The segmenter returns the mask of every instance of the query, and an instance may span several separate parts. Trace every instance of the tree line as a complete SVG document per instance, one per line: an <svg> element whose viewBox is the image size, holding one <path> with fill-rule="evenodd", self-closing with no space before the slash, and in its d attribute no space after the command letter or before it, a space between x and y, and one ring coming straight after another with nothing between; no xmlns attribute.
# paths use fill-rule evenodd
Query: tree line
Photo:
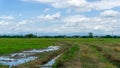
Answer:
<svg viewBox="0 0 120 68"><path fill-rule="evenodd" d="M0 38L120 38L120 36L115 36L117 35L113 36L111 35L97 36L98 35L94 36L93 33L89 33L89 34L84 36L76 35L70 36L64 35L50 36L45 35L47 36L38 36L33 34L19 35L0 35Z"/></svg>

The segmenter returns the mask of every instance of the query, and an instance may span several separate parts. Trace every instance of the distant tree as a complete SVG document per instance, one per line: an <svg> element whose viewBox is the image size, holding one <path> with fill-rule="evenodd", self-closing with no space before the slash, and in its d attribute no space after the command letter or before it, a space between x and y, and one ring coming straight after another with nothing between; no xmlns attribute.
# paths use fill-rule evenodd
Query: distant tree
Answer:
<svg viewBox="0 0 120 68"><path fill-rule="evenodd" d="M89 32L89 38L93 38L93 33L91 32Z"/></svg>
<svg viewBox="0 0 120 68"><path fill-rule="evenodd" d="M72 36L72 38L79 38L81 37L77 35L73 35L75 36Z"/></svg>
<svg viewBox="0 0 120 68"><path fill-rule="evenodd" d="M88 38L88 36L81 36L81 38Z"/></svg>
<svg viewBox="0 0 120 68"><path fill-rule="evenodd" d="M38 37L36 35L32 34L26 34L25 37L29 38L33 38Z"/></svg>
<svg viewBox="0 0 120 68"><path fill-rule="evenodd" d="M110 35L106 35L105 38L112 38L112 36Z"/></svg>
<svg viewBox="0 0 120 68"><path fill-rule="evenodd" d="M115 35L114 37L113 35L113 38L117 38L119 37Z"/></svg>

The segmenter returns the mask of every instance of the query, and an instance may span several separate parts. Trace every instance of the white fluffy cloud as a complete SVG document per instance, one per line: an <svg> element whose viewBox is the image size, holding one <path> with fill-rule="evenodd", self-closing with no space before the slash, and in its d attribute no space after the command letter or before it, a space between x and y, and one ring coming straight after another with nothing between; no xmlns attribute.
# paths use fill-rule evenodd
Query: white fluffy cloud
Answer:
<svg viewBox="0 0 120 68"><path fill-rule="evenodd" d="M32 12L33 14L30 15L24 14L24 12L20 14L12 16L12 15L5 15L1 16L0 14L0 34L3 33L12 33L12 34L16 33L20 34L21 33L26 33L26 32L30 33L34 33L39 32L37 33L51 34L49 33L56 34L79 34L84 32L88 33L89 32L93 32L97 34L111 34L112 30L113 31L117 34L120 34L120 33L118 30L120 29L119 24L120 26L120 12L118 8L120 8L120 0L94 0L91 2L87 0L19 0L26 3L27 2L31 2L31 3L26 5L34 5L36 4L30 4L33 3L37 3L37 6L39 3L41 7L38 8L37 12L41 11L39 9L43 10L39 13L35 13L36 16L32 15L34 14L34 11ZM32 8L36 7L34 6L35 7L31 7L30 6L31 10L33 10ZM45 6L43 7L42 5L44 4ZM89 11L91 12L86 12ZM33 17L28 17L31 16ZM28 6L24 6L26 7ZM28 16L25 16L26 15Z"/></svg>
<svg viewBox="0 0 120 68"><path fill-rule="evenodd" d="M9 23L4 20L1 20L0 22L0 26L8 25Z"/></svg>
<svg viewBox="0 0 120 68"><path fill-rule="evenodd" d="M50 9L51 8L45 8L43 12L48 12Z"/></svg>
<svg viewBox="0 0 120 68"><path fill-rule="evenodd" d="M99 10L111 9L116 7L120 7L120 0L102 0L91 2L86 1L88 0L23 0L21 1L29 2L33 2L44 3L49 4L55 8L67 8L71 9L69 8L74 9L78 11L89 11L94 9Z"/></svg>
<svg viewBox="0 0 120 68"><path fill-rule="evenodd" d="M107 10L103 12L102 11L101 16L105 16L112 17L110 16L115 17L120 15L120 12L112 10Z"/></svg>
<svg viewBox="0 0 120 68"><path fill-rule="evenodd" d="M80 33L87 32L85 33L92 32L93 32L97 34L111 34L112 30L113 31L117 33L120 34L120 33L118 33L118 29L120 29L119 25L120 25L119 21L120 23L120 21L118 16L114 17L114 13L115 15L120 13L120 12L111 10L106 11L102 12L99 16L93 17L87 17L83 15L71 15L63 17L57 19L57 21L55 21L56 17L60 17L59 13L51 14L53 15L48 15L40 16L40 18L32 19L33 20L23 21L19 22L19 24L23 24L18 27L15 28L18 28L25 29L25 31L31 31L36 32L51 33L66 34ZM42 24L49 24L55 22L55 23L49 26L42 26L41 22L38 23L38 22L36 23L36 20L39 19L38 21L39 21L43 20L42 22L46 22ZM103 15L105 15L109 16L109 11L111 15L112 13L112 16L111 17L107 17ZM39 24L37 28L37 26L34 26L34 24ZM30 25L28 28L28 24ZM41 28L40 26L41 23ZM107 13L108 11L108 15ZM102 14L103 16L101 16ZM24 28L23 26L24 24ZM49 22L50 21L52 22Z"/></svg>
<svg viewBox="0 0 120 68"><path fill-rule="evenodd" d="M116 7L120 7L120 0L102 0L100 1L95 2L90 4L94 6L92 7L99 10L106 9L111 9Z"/></svg>
<svg viewBox="0 0 120 68"><path fill-rule="evenodd" d="M48 34L52 33L61 34L74 34L86 32L86 33L90 32L94 32L96 34L111 34L112 31L114 31L114 33L120 34L120 32L118 30L120 29L119 25L120 25L119 21L120 22L119 16L120 12L113 10L108 10L101 12L100 15L93 17L88 17L84 15L78 14L71 15L67 16L61 16L61 13L59 12L52 14L46 14L45 16L45 14L34 17L35 18L21 20L17 22L13 20L12 21L6 20L1 20L0 23L0 28L4 30L0 30L0 32L8 32L15 33L19 32L18 33L22 32L25 33L25 32L32 33L38 32L39 33L44 33ZM8 28L10 29L6 29L6 27Z"/></svg>
<svg viewBox="0 0 120 68"><path fill-rule="evenodd" d="M0 19L4 19L11 20L15 18L12 16L0 16Z"/></svg>
<svg viewBox="0 0 120 68"><path fill-rule="evenodd" d="M61 16L62 15L58 12L54 14L49 15L51 14L37 16L38 19L43 20L55 20L60 18Z"/></svg>

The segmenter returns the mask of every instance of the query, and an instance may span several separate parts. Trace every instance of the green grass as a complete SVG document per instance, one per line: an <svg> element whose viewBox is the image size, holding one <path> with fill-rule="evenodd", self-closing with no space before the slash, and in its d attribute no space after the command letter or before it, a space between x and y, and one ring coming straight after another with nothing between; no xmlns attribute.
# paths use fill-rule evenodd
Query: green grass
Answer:
<svg viewBox="0 0 120 68"><path fill-rule="evenodd" d="M91 38L93 39L89 38L85 39L82 38L78 39L73 38L71 39L66 39L72 42L72 44L77 44L81 45L79 46L80 48L79 53L78 51L77 55L74 54L74 56L75 56L79 55L77 58L73 58L71 54L67 52L68 53L61 57L58 61L60 62L57 62L55 65L55 66L60 65L62 65L66 68L74 68L76 65L76 68L80 66L82 68L118 68L116 67L120 68L119 67L115 65L110 61L105 57L107 56L102 55L102 52L100 52L96 49L98 48L96 48L91 45L96 45L100 46L106 50L106 52L113 54L115 55L113 55L114 57L118 56L120 57L120 55L119 56L118 54L119 51L119 55L120 54L119 49L120 48L113 49L117 51L116 52L112 50L111 51L111 46L109 45L113 45L113 47L116 46L114 47L119 47L120 45L119 43L120 39L112 39L108 38L110 39L104 38ZM106 45L110 48L104 48L104 47ZM120 59L118 58L117 58L118 60ZM78 63L79 65L76 64ZM118 63L119 64L120 66L120 63ZM72 52L74 52L73 50ZM59 61L60 59L61 61Z"/></svg>
<svg viewBox="0 0 120 68"><path fill-rule="evenodd" d="M53 45L54 45L55 42L57 42L57 40L51 39L46 39L42 38L44 39L29 38L0 38L0 55L5 54L7 54L17 52L24 50L32 49L37 48L35 49L44 48L48 46Z"/></svg>
<svg viewBox="0 0 120 68"><path fill-rule="evenodd" d="M18 52L25 50L34 49L38 49L47 47L51 45L56 45L57 42L65 44L64 46L71 44L69 45L76 45L74 46L70 49L66 49L62 56L57 60L62 60L59 62L63 62L61 63L65 64L66 68L68 67L66 66L70 66L74 68L75 68L74 65L75 65L74 63L78 64L79 67L79 65L83 68L94 68L98 67L107 68L113 68L120 67L117 65L120 65L120 39L116 38L118 39L108 38L0 38L0 55L9 54L11 53ZM63 42L66 42L70 44L66 44ZM117 62L119 63L116 63Z"/></svg>
<svg viewBox="0 0 120 68"><path fill-rule="evenodd" d="M5 54L7 54L17 52L24 50L32 49L37 48L38 49L39 48L43 48L54 44L60 41L64 42L65 41L75 41L82 40L82 39L68 38L63 39L61 38L57 39L53 38L0 38L0 55Z"/></svg>
<svg viewBox="0 0 120 68"><path fill-rule="evenodd" d="M112 63L118 67L120 67L120 44L115 43L114 45L114 43L110 43L110 44L100 46L98 45L93 45L93 47L94 47L104 56Z"/></svg>
<svg viewBox="0 0 120 68"><path fill-rule="evenodd" d="M68 51L64 52L65 53L61 56L60 60L61 58L63 62L64 62L68 61L76 55L75 52L79 50L79 46L77 45L73 45L73 47L71 47Z"/></svg>
<svg viewBox="0 0 120 68"><path fill-rule="evenodd" d="M70 49L64 52L53 66L53 68L58 68L60 66L64 66L64 63L69 61L70 60L76 56L74 55L78 55L75 53L79 50L79 46L77 45L73 45Z"/></svg>
<svg viewBox="0 0 120 68"><path fill-rule="evenodd" d="M96 67L103 68L118 68L111 63L103 56L95 49L97 48L92 47L89 45L83 45L85 46L81 46L81 52L80 50L81 55L80 53L80 59L82 64L81 64L83 68L98 68Z"/></svg>

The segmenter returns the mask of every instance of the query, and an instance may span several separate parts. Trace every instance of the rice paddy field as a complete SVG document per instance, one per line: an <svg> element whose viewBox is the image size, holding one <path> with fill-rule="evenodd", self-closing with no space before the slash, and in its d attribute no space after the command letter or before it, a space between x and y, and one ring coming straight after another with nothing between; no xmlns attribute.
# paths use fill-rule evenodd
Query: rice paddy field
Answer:
<svg viewBox="0 0 120 68"><path fill-rule="evenodd" d="M52 45L55 46L59 46L62 48L59 50L50 52L42 53L38 55L39 57L38 59L27 63L12 67L13 68L40 68L40 64L41 65L45 63L46 63L53 58L58 55L60 55L60 56L56 61L51 68L120 68L120 39L116 38L0 38L0 56L1 56L9 54L23 51L27 50L36 49L40 49L45 48ZM9 66L0 64L0 68L9 68L7 67Z"/></svg>

